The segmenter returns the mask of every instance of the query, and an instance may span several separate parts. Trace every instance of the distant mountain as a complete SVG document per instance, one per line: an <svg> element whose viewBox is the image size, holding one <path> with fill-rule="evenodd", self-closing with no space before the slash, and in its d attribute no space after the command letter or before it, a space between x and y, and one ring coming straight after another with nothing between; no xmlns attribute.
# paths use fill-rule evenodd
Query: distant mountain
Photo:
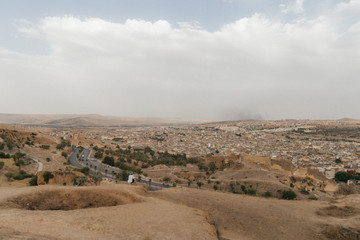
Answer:
<svg viewBox="0 0 360 240"><path fill-rule="evenodd" d="M339 121L344 122L355 123L360 123L360 120L358 119L347 118L343 118L341 119L336 120Z"/></svg>
<svg viewBox="0 0 360 240"><path fill-rule="evenodd" d="M49 127L72 127L76 128L89 127L100 127L133 126L150 126L173 125L180 125L195 124L209 122L205 120L187 119L177 119L155 118L133 118L127 117L105 116L100 115L96 114L83 114L85 115L77 114L0 114L0 123L12 124L21 125L44 126Z"/></svg>

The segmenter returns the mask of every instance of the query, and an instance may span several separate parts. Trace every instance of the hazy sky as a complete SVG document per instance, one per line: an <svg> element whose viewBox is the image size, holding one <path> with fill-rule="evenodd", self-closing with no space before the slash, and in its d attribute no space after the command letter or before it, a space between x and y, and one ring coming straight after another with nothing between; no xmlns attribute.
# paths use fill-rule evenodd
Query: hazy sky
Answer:
<svg viewBox="0 0 360 240"><path fill-rule="evenodd" d="M223 120L251 118L274 119L292 118L303 119L333 119L345 117L360 118L360 0L294 0L108 0L0 0L0 113L95 113L118 116L219 119Z"/></svg>

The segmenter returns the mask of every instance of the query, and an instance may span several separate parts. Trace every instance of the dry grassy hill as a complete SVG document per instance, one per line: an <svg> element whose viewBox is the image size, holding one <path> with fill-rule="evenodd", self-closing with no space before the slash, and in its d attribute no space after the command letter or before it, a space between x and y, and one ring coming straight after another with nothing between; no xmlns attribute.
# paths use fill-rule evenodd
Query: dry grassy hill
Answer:
<svg viewBox="0 0 360 240"><path fill-rule="evenodd" d="M175 188L151 193L146 191L145 187L122 184L108 184L95 187L71 187L49 186L18 188L0 188L0 239L137 239L202 239L206 240L217 239L227 240L244 239L292 239L296 240L309 239L358 239L360 226L360 195L353 195L331 201L292 201L273 199L269 199L211 191L183 188Z"/></svg>
<svg viewBox="0 0 360 240"><path fill-rule="evenodd" d="M91 127L101 127L124 126L142 126L165 125L181 125L208 122L204 120L190 119L176 119L154 118L131 118L127 117L105 116L94 114L64 114L66 115L57 114L53 115L49 114L35 114L31 115L23 114L0 114L0 123L12 124L29 125L39 126L56 127L74 127L78 128Z"/></svg>

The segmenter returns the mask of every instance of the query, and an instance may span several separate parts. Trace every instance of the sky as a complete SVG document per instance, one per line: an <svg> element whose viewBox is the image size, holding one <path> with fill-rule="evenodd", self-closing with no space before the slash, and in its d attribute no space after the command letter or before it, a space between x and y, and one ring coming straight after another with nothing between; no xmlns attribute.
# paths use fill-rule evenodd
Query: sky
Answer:
<svg viewBox="0 0 360 240"><path fill-rule="evenodd" d="M199 0L0 0L0 112L24 114L99 114L112 116L137 117L184 118L217 120L268 119L336 119L347 117L360 119L360 0Z"/></svg>

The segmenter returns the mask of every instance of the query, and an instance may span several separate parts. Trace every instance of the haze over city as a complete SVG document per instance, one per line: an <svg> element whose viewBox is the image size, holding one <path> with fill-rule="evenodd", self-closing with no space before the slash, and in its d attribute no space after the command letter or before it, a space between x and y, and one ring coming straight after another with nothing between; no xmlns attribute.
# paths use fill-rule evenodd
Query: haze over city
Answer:
<svg viewBox="0 0 360 240"><path fill-rule="evenodd" d="M0 79L1 88L0 112L5 113L39 114L96 113L105 115L138 117L190 118L218 120L253 119L336 119L345 117L360 118L358 109L360 83L357 78L359 74L360 46L360 0L341 1L337 0L317 1L300 0L292 1L229 0L193 1L144 0L128 1L69 1L19 1L1 0L0 5Z"/></svg>

